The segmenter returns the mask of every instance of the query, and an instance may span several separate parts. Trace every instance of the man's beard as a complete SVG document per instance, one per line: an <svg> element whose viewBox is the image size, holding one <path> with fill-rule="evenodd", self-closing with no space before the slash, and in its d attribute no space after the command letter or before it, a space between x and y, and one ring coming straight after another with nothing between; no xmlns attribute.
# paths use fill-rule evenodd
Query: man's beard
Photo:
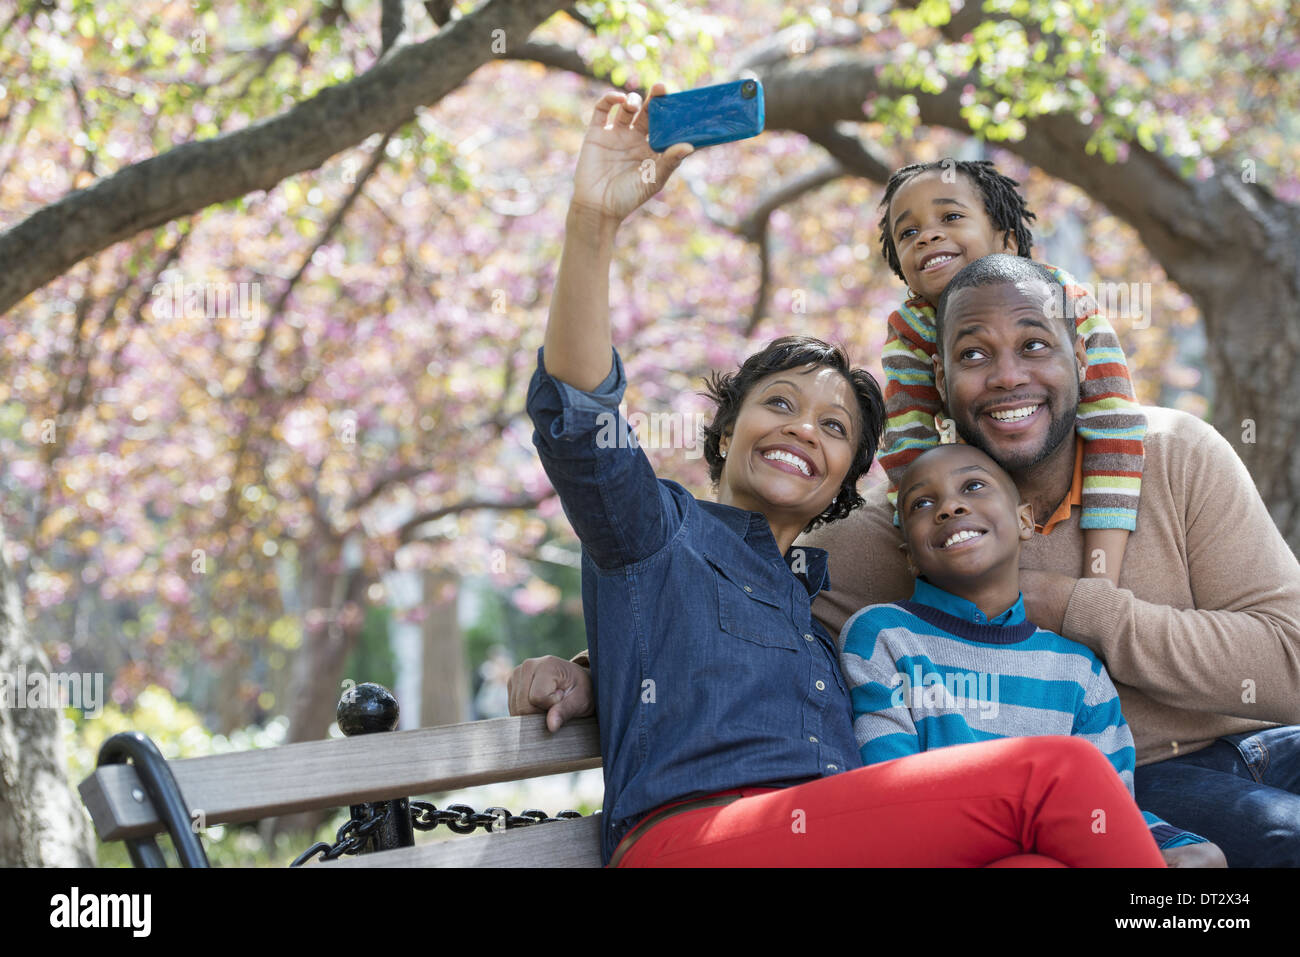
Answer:
<svg viewBox="0 0 1300 957"><path fill-rule="evenodd" d="M1008 453L995 447L990 439L981 432L968 426L966 422L953 416L958 434L968 444L988 454L999 466L1012 475L1032 468L1048 458L1075 429L1077 417L1077 404L1071 404L1059 417L1051 420L1047 436L1042 447L1036 451L1016 451ZM1044 405L1051 411L1051 404L1045 401ZM980 416L973 416L971 421L977 421Z"/></svg>

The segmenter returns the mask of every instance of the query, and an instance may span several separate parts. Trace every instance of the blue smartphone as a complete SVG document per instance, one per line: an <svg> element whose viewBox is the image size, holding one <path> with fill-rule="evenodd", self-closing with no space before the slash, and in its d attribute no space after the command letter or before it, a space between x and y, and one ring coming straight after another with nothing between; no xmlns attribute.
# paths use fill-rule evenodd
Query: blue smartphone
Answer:
<svg viewBox="0 0 1300 957"><path fill-rule="evenodd" d="M677 143L686 142L697 148L753 137L762 132L764 125L764 102L762 84L754 78L656 97L648 102L649 146L658 153Z"/></svg>

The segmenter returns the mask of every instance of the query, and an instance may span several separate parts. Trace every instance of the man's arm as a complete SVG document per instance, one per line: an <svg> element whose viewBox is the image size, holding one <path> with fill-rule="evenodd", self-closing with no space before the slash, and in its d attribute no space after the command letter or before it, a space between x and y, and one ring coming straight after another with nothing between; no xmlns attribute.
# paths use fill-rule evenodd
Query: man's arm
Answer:
<svg viewBox="0 0 1300 957"><path fill-rule="evenodd" d="M1161 495L1172 494L1181 514L1168 516L1141 509L1139 522L1170 522L1172 548L1177 548L1185 565L1194 608L1180 609L1162 603L1161 582L1145 582L1142 597L1098 579L1076 580L1062 612L1062 633L1088 646L1102 657L1112 678L1168 706L1288 724L1300 723L1300 565L1274 524L1245 467L1228 442L1211 427L1189 416L1176 416ZM1179 566L1178 555L1159 557L1170 566ZM1130 546L1127 561L1141 561Z"/></svg>

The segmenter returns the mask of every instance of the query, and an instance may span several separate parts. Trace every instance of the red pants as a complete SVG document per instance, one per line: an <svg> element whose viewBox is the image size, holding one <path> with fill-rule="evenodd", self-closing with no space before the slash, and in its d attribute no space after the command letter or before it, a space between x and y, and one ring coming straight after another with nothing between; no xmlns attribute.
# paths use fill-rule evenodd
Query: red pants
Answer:
<svg viewBox="0 0 1300 957"><path fill-rule="evenodd" d="M1161 867L1165 864L1142 816L1110 762L1091 742L1078 738L1047 736L1009 739L941 748L782 789L744 788L732 804L685 810L650 826L624 853L617 866L921 866L1000 866Z"/></svg>

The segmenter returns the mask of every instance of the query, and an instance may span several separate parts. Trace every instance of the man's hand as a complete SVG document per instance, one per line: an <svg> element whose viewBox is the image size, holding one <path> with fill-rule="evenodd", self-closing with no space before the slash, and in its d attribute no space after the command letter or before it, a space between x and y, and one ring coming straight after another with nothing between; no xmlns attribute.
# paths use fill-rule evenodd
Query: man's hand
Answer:
<svg viewBox="0 0 1300 957"><path fill-rule="evenodd" d="M1160 851L1169 868L1224 868L1228 867L1225 855L1217 845L1208 842L1181 846Z"/></svg>
<svg viewBox="0 0 1300 957"><path fill-rule="evenodd" d="M594 715L593 687L589 671L570 661L554 656L546 656L526 660L513 670L508 680L509 709L512 716L546 712L548 729L554 733L569 719Z"/></svg>
<svg viewBox="0 0 1300 957"><path fill-rule="evenodd" d="M1067 607L1077 580L1064 574L1033 569L1020 568L1020 589L1023 595L1026 616L1029 621L1041 628L1061 634Z"/></svg>

